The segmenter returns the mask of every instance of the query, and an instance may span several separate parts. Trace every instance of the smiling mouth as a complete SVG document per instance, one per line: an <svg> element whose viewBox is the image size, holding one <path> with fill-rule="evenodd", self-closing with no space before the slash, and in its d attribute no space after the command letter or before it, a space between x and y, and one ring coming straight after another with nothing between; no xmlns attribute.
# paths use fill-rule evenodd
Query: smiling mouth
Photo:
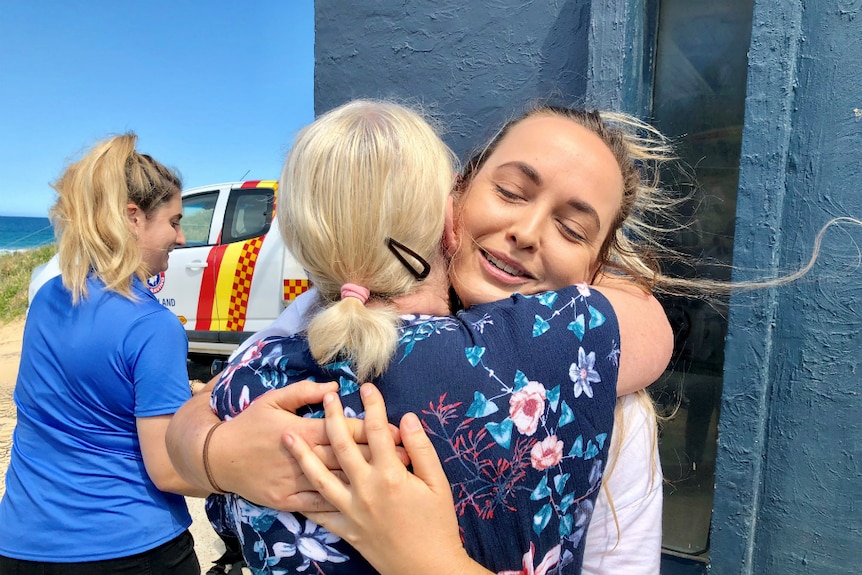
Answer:
<svg viewBox="0 0 862 575"><path fill-rule="evenodd" d="M492 266L514 277L531 279L535 279L531 275L520 269L514 267L496 258L486 251L482 250L481 252L484 257Z"/></svg>

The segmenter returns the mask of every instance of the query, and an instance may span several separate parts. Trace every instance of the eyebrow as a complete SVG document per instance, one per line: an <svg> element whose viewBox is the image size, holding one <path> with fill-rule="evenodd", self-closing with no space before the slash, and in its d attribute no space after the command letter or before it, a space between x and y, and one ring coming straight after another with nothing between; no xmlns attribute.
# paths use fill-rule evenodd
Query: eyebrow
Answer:
<svg viewBox="0 0 862 575"><path fill-rule="evenodd" d="M518 170L530 180L535 186L541 186L543 182L541 176L533 167L526 163L519 161L512 161L500 165L498 168L514 168ZM598 231L602 230L601 222L598 214L594 207L588 203L578 199L570 199L567 203L570 207L592 219Z"/></svg>
<svg viewBox="0 0 862 575"><path fill-rule="evenodd" d="M590 204L578 199L573 199L567 202L568 205L593 220L596 227L597 231L601 231L602 228L599 216L596 210Z"/></svg>
<svg viewBox="0 0 862 575"><path fill-rule="evenodd" d="M503 168L514 167L524 174L534 185L542 185L543 181L539 173L530 165L519 161L511 161L500 165L498 168Z"/></svg>

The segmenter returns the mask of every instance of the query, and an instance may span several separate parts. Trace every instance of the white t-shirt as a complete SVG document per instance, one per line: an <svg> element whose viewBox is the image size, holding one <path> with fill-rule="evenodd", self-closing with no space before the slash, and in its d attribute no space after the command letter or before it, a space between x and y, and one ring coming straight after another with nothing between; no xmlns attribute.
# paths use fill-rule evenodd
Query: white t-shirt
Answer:
<svg viewBox="0 0 862 575"><path fill-rule="evenodd" d="M616 410L622 410L622 418L617 415L605 476L587 532L582 575L658 575L660 566L662 523L662 474L658 452L656 415L642 403L635 393L618 398ZM289 336L305 329L309 311L316 302L318 292L313 288L299 296L271 325L242 343L232 355L232 359L255 341L274 335Z"/></svg>
<svg viewBox="0 0 862 575"><path fill-rule="evenodd" d="M618 398L616 410L622 410L622 421L617 417L608 459L605 477L588 529L582 575L658 575L660 568L662 525L662 474L658 451L656 418L654 412L642 404L636 393ZM613 504L611 509L607 491Z"/></svg>

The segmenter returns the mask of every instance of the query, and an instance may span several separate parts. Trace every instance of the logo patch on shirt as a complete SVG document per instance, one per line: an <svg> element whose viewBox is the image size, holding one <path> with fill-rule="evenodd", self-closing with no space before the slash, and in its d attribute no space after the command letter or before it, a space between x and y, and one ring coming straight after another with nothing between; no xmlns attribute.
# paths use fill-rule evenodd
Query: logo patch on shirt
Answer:
<svg viewBox="0 0 862 575"><path fill-rule="evenodd" d="M165 275L163 271L158 274L147 279L147 286L153 294L159 293L163 289L165 282Z"/></svg>

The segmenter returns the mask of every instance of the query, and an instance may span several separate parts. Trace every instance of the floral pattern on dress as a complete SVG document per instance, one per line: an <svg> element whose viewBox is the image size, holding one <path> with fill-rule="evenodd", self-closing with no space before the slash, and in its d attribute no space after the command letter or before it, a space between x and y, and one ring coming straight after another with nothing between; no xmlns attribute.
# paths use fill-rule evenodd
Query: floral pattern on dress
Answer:
<svg viewBox="0 0 862 575"><path fill-rule="evenodd" d="M300 516L254 505L239 497L230 497L228 510L234 521L241 542L244 548L250 545L256 554L257 561L250 562L251 569L254 574L289 572L274 567L285 558L298 558L298 565L294 564L293 569L297 572L304 572L312 566L319 572L323 563L343 563L350 558L330 545L341 540L315 523ZM262 535L278 522L290 537L269 545ZM244 525L252 529L243 529ZM249 541L249 537L256 539Z"/></svg>
<svg viewBox="0 0 862 575"><path fill-rule="evenodd" d="M583 550L582 541L601 482L612 423L619 349L616 319L607 327L609 305L584 286L476 306L474 312L461 312L458 317L404 316L396 352L386 374L378 382L393 422L408 410L420 413L424 428L430 436L449 476L465 546L476 560L503 573L561 573L563 568L579 569ZM250 568L254 574L298 572L331 573L374 573L373 569L343 541L302 516L259 507L235 495L226 495L229 516L240 539ZM357 382L349 363L337 361L321 367L314 363L303 335L288 338L268 338L256 343L227 369L212 393L212 407L224 420L235 416L266 391L304 379L323 381L338 380L347 416L363 417ZM515 549L507 538L491 545L475 532L492 533L500 521L517 522L530 547ZM589 405L601 398L603 416L592 425ZM321 418L321 406L309 406L301 415ZM433 363L418 380L410 374ZM557 354L548 352L559 340L562 350ZM452 343L463 341L460 354Z"/></svg>

